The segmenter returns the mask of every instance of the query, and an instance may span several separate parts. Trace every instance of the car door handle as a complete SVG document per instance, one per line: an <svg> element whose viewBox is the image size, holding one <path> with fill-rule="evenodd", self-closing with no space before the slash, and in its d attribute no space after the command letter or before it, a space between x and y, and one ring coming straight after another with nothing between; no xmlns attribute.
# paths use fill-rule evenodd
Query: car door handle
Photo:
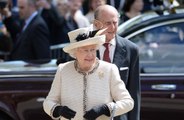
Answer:
<svg viewBox="0 0 184 120"><path fill-rule="evenodd" d="M174 84L158 84L156 85L152 85L151 88L155 90L175 90L176 89L176 85Z"/></svg>
<svg viewBox="0 0 184 120"><path fill-rule="evenodd" d="M40 97L35 100L38 102L44 102L45 98L44 97Z"/></svg>

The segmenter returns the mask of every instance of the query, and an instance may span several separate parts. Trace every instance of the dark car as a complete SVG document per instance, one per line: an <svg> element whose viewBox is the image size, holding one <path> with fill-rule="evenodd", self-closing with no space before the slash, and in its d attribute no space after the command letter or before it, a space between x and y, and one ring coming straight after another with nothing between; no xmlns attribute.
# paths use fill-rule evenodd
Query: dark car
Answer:
<svg viewBox="0 0 184 120"><path fill-rule="evenodd" d="M165 15L158 15L155 13L148 13L136 17L126 22L119 26L118 33L119 35L128 39L136 43L139 47L140 60L141 82L141 120L180 120L184 119L184 51L184 13L173 14Z"/></svg>
<svg viewBox="0 0 184 120"><path fill-rule="evenodd" d="M56 62L56 60L53 60L49 63L40 65L30 64L22 61L18 61L2 62L0 64L0 120L53 120L44 112L42 107L43 101L48 93L57 67Z"/></svg>
<svg viewBox="0 0 184 120"><path fill-rule="evenodd" d="M140 56L141 80L141 120L183 120L184 118L184 51L183 53L184 47L184 14L180 14L166 15L160 16L156 14L146 15L142 15L137 17L120 25L118 31L120 35L127 38L135 43L139 46ZM44 112L42 107L43 101L48 93L57 68L56 61L57 60L53 60L46 64L30 64L22 61L18 61L0 62L0 120L51 120L51 118ZM56 51L52 53L58 55L57 51L58 47L63 47L63 45L59 45L57 46L52 46L51 49Z"/></svg>

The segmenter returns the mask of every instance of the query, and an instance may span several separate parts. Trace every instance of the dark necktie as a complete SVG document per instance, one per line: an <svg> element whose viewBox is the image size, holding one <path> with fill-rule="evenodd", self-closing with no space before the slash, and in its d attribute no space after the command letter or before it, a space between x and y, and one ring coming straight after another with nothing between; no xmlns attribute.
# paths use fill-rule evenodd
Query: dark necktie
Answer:
<svg viewBox="0 0 184 120"><path fill-rule="evenodd" d="M111 61L109 55L109 43L105 43L102 45L104 45L106 49L105 49L103 57L103 60L109 62L110 64Z"/></svg>

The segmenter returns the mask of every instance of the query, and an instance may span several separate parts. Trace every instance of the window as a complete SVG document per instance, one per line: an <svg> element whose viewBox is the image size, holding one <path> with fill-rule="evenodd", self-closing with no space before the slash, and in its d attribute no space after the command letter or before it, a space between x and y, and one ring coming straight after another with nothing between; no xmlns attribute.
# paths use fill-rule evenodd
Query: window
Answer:
<svg viewBox="0 0 184 120"><path fill-rule="evenodd" d="M184 23L174 23L176 24L172 24L156 27L154 28L143 32L129 39L138 45L139 46L140 56L141 71L143 72L150 73L184 73Z"/></svg>

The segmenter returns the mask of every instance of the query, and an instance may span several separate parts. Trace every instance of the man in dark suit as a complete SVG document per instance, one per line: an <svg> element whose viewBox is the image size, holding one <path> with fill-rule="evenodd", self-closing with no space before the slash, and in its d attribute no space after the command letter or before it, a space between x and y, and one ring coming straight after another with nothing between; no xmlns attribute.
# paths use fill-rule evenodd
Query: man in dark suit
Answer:
<svg viewBox="0 0 184 120"><path fill-rule="evenodd" d="M67 26L67 21L66 16L67 12L66 10L64 14L60 14L60 9L58 9L58 8L60 4L63 10L63 7L66 7L68 9L67 3L63 1L57 1L56 4L53 4L52 0L37 0L37 4L39 7L39 12L42 17L45 21L49 29L51 35L50 44L50 45L54 45L63 43L67 43L69 42L69 38L67 34L70 31L74 29L69 30L71 29Z"/></svg>
<svg viewBox="0 0 184 120"><path fill-rule="evenodd" d="M97 29L102 29L106 28L103 34L107 35L106 36L106 43L109 43L108 48L109 48L109 52L108 57L110 58L110 62L116 64L119 69L120 74L122 79L126 85L126 87L134 100L134 109L126 114L118 117L114 118L114 120L139 120L140 118L140 90L139 69L139 60L138 47L132 42L126 39L119 36L116 32L117 32L119 15L117 10L113 7L109 5L103 5L99 7L98 7L95 13L94 27ZM99 50L99 55L100 59L102 59L106 49L104 46L101 46Z"/></svg>
<svg viewBox="0 0 184 120"><path fill-rule="evenodd" d="M10 60L24 60L29 62L38 63L45 63L50 61L50 49L49 42L50 34L47 26L42 17L38 15L38 13L36 9L36 0L18 0L19 13L20 19L24 19L25 23L22 29L20 25L20 21L13 16L11 12L6 9L4 11L4 15L7 17L3 20L7 28L14 40L14 47L10 55Z"/></svg>

